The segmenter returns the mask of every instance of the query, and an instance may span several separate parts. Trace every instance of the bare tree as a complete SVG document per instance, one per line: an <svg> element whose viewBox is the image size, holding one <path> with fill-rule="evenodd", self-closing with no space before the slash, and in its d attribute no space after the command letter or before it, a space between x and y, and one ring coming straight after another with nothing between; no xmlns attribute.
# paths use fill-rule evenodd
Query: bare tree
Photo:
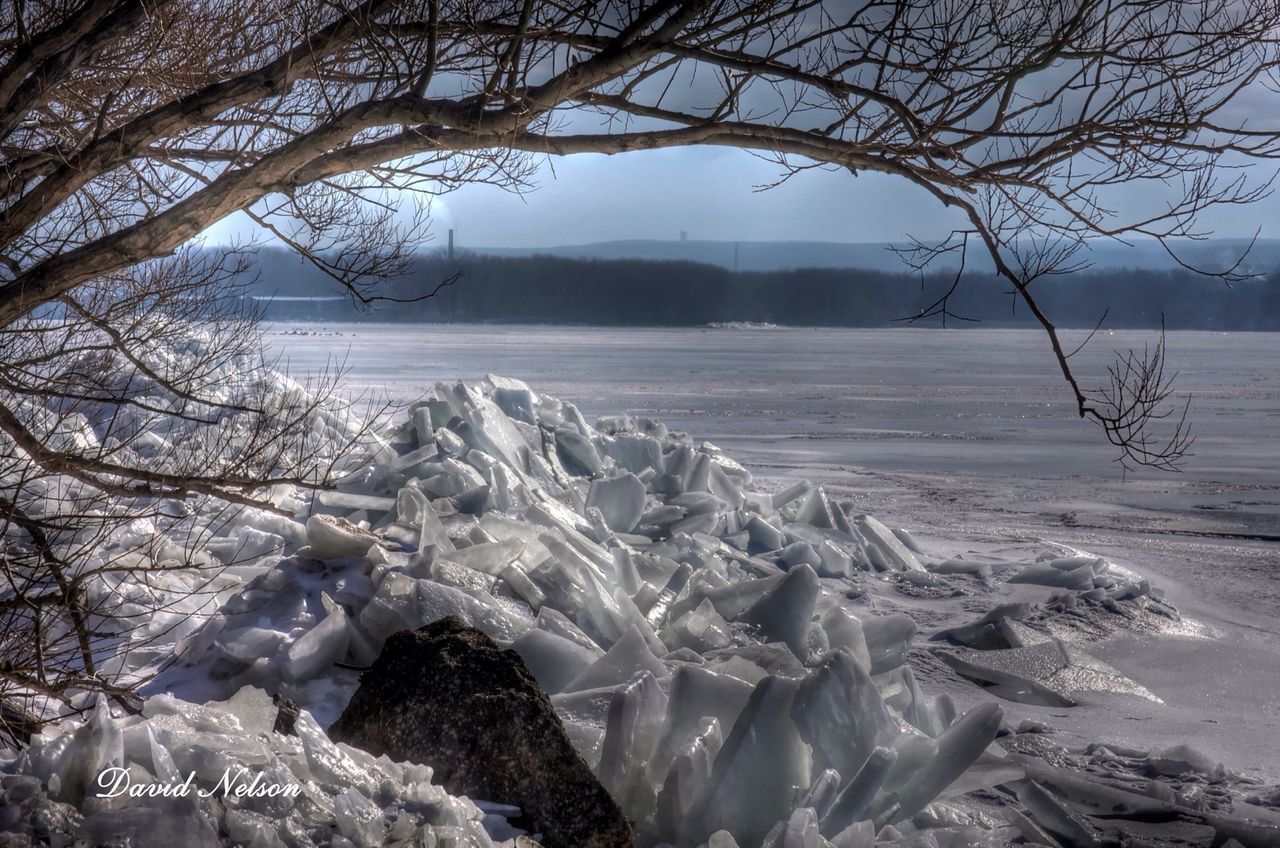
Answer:
<svg viewBox="0 0 1280 848"><path fill-rule="evenodd" d="M1099 423L1127 463L1173 467L1186 449L1185 420L1162 438L1150 428L1168 412L1162 349L1123 360L1097 391L1083 387L1051 319L1035 300L1039 282L1077 266L1090 239L1155 238L1173 251L1179 239L1201 237L1197 217L1214 205L1252 202L1269 189L1244 166L1280 156L1280 127L1272 124L1280 63L1280 0L610 0L8 0L0 9L0 426L17 464L5 482L6 568L18 549L57 570L49 528L22 505L39 478L69 479L113 498L179 499L193 494L268 505L261 484L274 480L316 481L324 470L303 467L287 430L305 410L281 415L244 402L259 432L209 450L219 465L188 458L154 465L141 453L85 444L64 433L76 404L112 403L132 416L153 414L184 421L214 400L197 364L186 376L156 375L170 403L159 409L104 379L114 356L144 375L151 334L188 321L150 323L144 333L132 318L139 310L194 319L213 276L162 262L214 223L240 210L336 278L360 301L376 297L370 282L402 271L426 225L423 199L470 181L526 186L538 157L703 145L735 147L778 159L782 179L807 168L884 172L921 187L967 222L950 240L915 251L917 264L979 245L1044 330L1081 416ZM40 630L47 589L9 589L7 612ZM1169 202L1124 213L1117 192L1152 185ZM78 601L58 586L72 633ZM14 684L37 689L42 681L8 670ZM81 671L93 675L90 650L79 648ZM97 372L80 366L85 357L100 357ZM235 338L237 320L218 324Z"/></svg>
<svg viewBox="0 0 1280 848"><path fill-rule="evenodd" d="M229 587L223 573L250 552L232 549L210 557L207 543L245 518L244 510L291 517L298 504L282 502L292 487L330 483L343 460L361 445L374 417L356 415L330 402L336 374L297 385L265 359L253 314L245 312L234 281L243 270L242 255L182 251L176 256L105 275L62 296L57 302L0 330L0 554L0 730L21 738L40 720L83 708L98 691L133 709L130 685L143 679L134 673L154 659L152 644L189 616L205 613L219 590ZM167 575L182 573L176 592Z"/></svg>
<svg viewBox="0 0 1280 848"><path fill-rule="evenodd" d="M1165 242L1198 236L1197 215L1210 206L1254 201L1268 185L1248 182L1242 164L1277 155L1277 129L1257 117L1276 93L1280 7L1275 0L1163 0L1067 2L759 0L677 0L630 3L438 0L210 0L190 4L165 0L24 0L6 5L0 75L4 274L0 295L1 326L89 281L170 252L228 214L242 209L365 297L368 281L400 270L423 221L404 212L406 192L434 193L476 179L517 186L528 178L529 154L611 153L680 145L729 145L780 158L785 174L820 165L897 174L961 213L1000 273L1044 328L1081 414L1100 423L1130 462L1161 464L1177 451L1177 435L1163 449L1129 438L1125 415L1080 386L1050 318L1035 303L1036 282L1073 267L1088 239L1145 236ZM1121 217L1114 192L1138 184L1172 191L1170 203Z"/></svg>

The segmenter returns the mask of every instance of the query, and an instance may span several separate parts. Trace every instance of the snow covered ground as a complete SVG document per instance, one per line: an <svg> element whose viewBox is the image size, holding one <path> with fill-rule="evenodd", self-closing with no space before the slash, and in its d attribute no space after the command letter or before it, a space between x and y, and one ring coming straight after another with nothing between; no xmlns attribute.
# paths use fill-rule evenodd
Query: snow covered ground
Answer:
<svg viewBox="0 0 1280 848"><path fill-rule="evenodd" d="M436 380L477 379L490 372L519 377L541 390L577 403L587 418L625 413L654 417L720 445L768 484L806 478L896 524L914 528L935 551L1016 556L1051 541L1096 553L1153 579L1192 623L1179 633L1121 631L1090 643L1090 652L1141 683L1164 703L1112 693L1086 698L1083 711L1012 705L1012 712L1051 723L1064 746L1101 739L1144 748L1186 739L1239 772L1274 784L1280 776L1280 481L1280 337L1268 334L1169 333L1168 349L1180 390L1190 392L1197 443L1183 474L1121 475L1097 430L1075 418L1040 334L1015 330L641 329L491 326L358 325L279 325L268 339L295 372L317 368L333 357L346 359L349 387L367 387L405 402L420 397ZM1100 334L1075 363L1086 383L1100 374L1110 351L1154 343L1154 333Z"/></svg>

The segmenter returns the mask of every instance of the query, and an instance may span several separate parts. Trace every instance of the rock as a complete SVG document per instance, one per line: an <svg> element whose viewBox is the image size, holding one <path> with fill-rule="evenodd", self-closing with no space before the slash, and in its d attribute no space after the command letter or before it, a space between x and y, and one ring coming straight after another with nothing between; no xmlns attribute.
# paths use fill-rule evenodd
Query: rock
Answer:
<svg viewBox="0 0 1280 848"><path fill-rule="evenodd" d="M574 749L549 700L515 651L502 651L488 636L450 616L415 630L392 634L375 664L361 675L360 686L330 732L331 738L398 761L409 761L433 767L436 780L452 793L520 807L524 815L515 822L532 833L541 833L546 848L632 848L635 839L625 816Z"/></svg>
<svg viewBox="0 0 1280 848"><path fill-rule="evenodd" d="M297 703L283 696L275 695L271 697L278 710L273 725L273 732L283 735L289 735L296 736L295 725L300 714L300 708Z"/></svg>

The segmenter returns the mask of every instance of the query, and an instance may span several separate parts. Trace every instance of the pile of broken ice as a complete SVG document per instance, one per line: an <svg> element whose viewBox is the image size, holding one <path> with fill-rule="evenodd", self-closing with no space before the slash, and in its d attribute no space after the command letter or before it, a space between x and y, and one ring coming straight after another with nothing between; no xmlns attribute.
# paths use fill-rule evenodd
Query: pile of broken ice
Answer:
<svg viewBox="0 0 1280 848"><path fill-rule="evenodd" d="M712 445L669 433L660 423L624 417L588 424L573 405L534 392L520 382L493 377L480 386L439 385L369 461L333 491L321 493L306 524L307 546L273 564L226 603L217 617L177 646L179 662L159 683L180 694L198 680L201 697L228 698L246 684L290 696L326 723L334 719L355 685L355 668L370 665L387 635L452 614L517 651L549 694L576 745L649 843L729 845L819 845L819 834L840 846L868 845L884 825L904 824L945 792L959 792L1018 776L993 746L1001 711L991 704L958 716L948 697L925 698L903 661L916 629L908 616L856 618L843 597L848 577L862 571L923 572L907 535L895 534L871 516L850 516L821 489L802 484L772 495L753 490L749 473ZM952 824L934 839L976 839L969 823L943 817ZM979 840L999 845L1009 833L986 830Z"/></svg>
<svg viewBox="0 0 1280 848"><path fill-rule="evenodd" d="M290 735L272 732L276 711L271 698L261 690L246 686L227 702L197 705L162 694L146 699L141 716L113 717L102 700L85 722L67 722L43 731L0 773L0 844L24 844L4 842L4 832L23 833L22 820L33 821L24 830L37 844L76 845L179 846L197 848L227 844L254 846L488 846L514 833L498 815L486 813L470 800L451 796L431 782L432 770L423 764L397 763L330 740L311 716L302 711Z"/></svg>
<svg viewBox="0 0 1280 848"><path fill-rule="evenodd" d="M336 718L388 635L453 614L519 654L551 698L574 744L635 823L641 844L740 846L1000 845L1033 833L947 805L951 796L1019 779L1024 772L995 742L1002 711L989 703L960 714L948 696L926 697L905 661L917 627L907 615L855 617L846 594L853 583L879 573L925 587L932 582L909 535L847 510L807 483L768 495L753 488L750 474L718 449L641 418L608 418L591 427L573 405L533 391L521 382L492 376L480 385L438 385L336 488L316 495L305 526L255 511L208 546L208 555L234 564L214 588L222 607L209 619L153 621L133 636L152 651L120 652L123 671L154 667L157 635L163 627L175 635L141 717L113 717L100 707L86 723L70 721L45 731L0 771L33 775L47 786L57 815L81 816L88 831L144 833L145 798L122 805L86 797L92 775L110 765L129 769L140 784L195 772L197 785L212 786L228 767L276 773L305 787L296 802L204 799L173 819L203 838L220 830L253 845L357 844L490 845L479 808L430 785L430 768L391 763L329 741L321 729ZM1025 579L1108 594L1121 590L1094 562L1034 564ZM266 693L285 695L304 707L296 738L272 734Z"/></svg>

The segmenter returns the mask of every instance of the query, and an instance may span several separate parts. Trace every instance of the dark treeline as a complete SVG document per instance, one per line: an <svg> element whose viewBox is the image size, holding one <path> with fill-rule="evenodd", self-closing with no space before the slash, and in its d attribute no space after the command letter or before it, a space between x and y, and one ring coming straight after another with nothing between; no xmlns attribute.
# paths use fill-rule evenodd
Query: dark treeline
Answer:
<svg viewBox="0 0 1280 848"><path fill-rule="evenodd" d="M272 298L264 313L272 320L370 320L389 321L551 323L684 326L733 321L802 325L868 327L892 325L931 307L952 286L953 273L924 275L852 269L807 269L761 272L738 272L699 263L635 260L585 260L546 256L504 257L460 254L451 261L442 253L426 254L416 260L412 272L388 285L383 292L401 299L420 297L459 270L462 278L430 299L409 303L381 303L359 308L348 299L311 302L288 299L342 295L335 282L287 251L267 249L258 254L250 291L259 298ZM1184 271L1112 269L1047 279L1035 284L1040 304L1060 327L1093 327L1107 310L1107 328L1152 328L1164 323L1169 329L1280 330L1280 270L1265 278L1227 285L1221 281ZM972 326L960 318L976 319L986 326L1029 325L1033 319L1010 293L1008 285L990 274L966 275L947 302L948 326ZM940 326L941 314L920 322Z"/></svg>

